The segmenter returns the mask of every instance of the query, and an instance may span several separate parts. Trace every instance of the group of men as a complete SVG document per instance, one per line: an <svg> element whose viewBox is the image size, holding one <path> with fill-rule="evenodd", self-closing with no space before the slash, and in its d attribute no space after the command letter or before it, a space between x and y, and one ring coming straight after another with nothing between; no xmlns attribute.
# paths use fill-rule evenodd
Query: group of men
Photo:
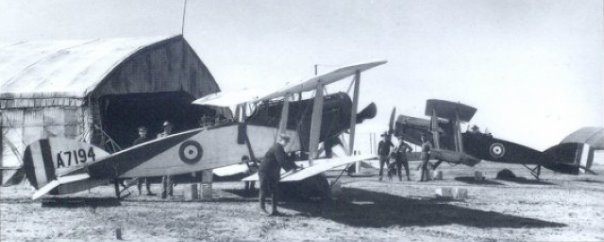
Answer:
<svg viewBox="0 0 604 242"><path fill-rule="evenodd" d="M402 169L404 166L407 181L410 181L409 168L407 153L412 151L412 149L404 140L402 136L398 136L398 144L396 147L392 142L388 133L384 133L381 140L378 145L378 152L380 164L379 176L379 180L383 181L383 170L385 166L387 167L389 180L395 173L399 176L399 181L402 181ZM421 154L420 158L422 162L419 167L421 170L421 176L420 181L427 181L429 177L428 171L428 167L430 156L430 151L433 147L425 135L421 135L422 143ZM390 158L394 158L395 162L390 165ZM393 152L390 151L391 147L395 147Z"/></svg>
<svg viewBox="0 0 604 242"><path fill-rule="evenodd" d="M172 180L172 176L162 176L162 188L161 197L165 198L168 196L173 196L173 188L174 184ZM148 130L146 126L141 126L137 128L139 137L133 141L133 146L147 142L152 140L148 135ZM138 178L138 182L137 186L139 194L142 194L142 186L144 182L146 186L147 195L154 195L151 191L150 187L151 183L151 179L147 177ZM163 131L157 134L157 138L160 138L168 136L172 134L173 128L173 124L166 120L163 124Z"/></svg>

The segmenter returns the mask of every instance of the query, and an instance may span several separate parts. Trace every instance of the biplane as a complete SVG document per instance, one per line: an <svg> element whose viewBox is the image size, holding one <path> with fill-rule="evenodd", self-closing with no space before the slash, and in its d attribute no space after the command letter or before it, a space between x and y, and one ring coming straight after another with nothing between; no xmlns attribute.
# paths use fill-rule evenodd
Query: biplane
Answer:
<svg viewBox="0 0 604 242"><path fill-rule="evenodd" d="M523 165L528 169L535 178L539 179L542 166L553 171L566 174L579 174L581 169L589 173L594 173L590 169L592 162L588 157L589 144L580 143L565 143L556 145L542 152L519 144L493 137L491 133L483 133L478 130L467 130L462 133L461 124L471 121L477 109L468 105L443 100L431 99L426 102L425 115L431 119L425 119L399 115L395 122L395 109L392 113L389 126L389 134L403 137L404 140L417 145L421 145L421 137L423 133L433 145L430 155L430 159L438 161L432 165L436 169L443 161L452 163L473 166L482 160Z"/></svg>
<svg viewBox="0 0 604 242"><path fill-rule="evenodd" d="M272 91L221 93L215 93L194 101L194 104L227 107L236 106L236 114L234 120L209 127L204 127L175 134L137 145L115 153L110 154L93 145L63 138L51 138L39 140L27 146L23 156L23 168L30 183L37 189L32 198L37 199L47 194L54 195L68 194L86 190L100 185L114 183L116 196L120 197L119 181L131 178L189 174L201 171L240 164L245 157L255 160L261 160L263 155L274 143L278 134L288 134L292 140L285 148L286 152L295 152L307 154L309 166L292 174L288 173L288 178L284 182L302 181L333 168L354 162L374 158L370 156L350 156L323 160L319 163L312 163L317 157L319 143L329 138L338 136L345 132L351 132L349 147L353 149L355 125L376 115L376 106L372 103L357 114L360 79L360 73L385 63L387 61L378 61L343 67L322 75ZM325 85L342 80L353 76L354 93L352 99L345 93L324 94ZM314 90L314 97L302 100L302 93ZM298 94L298 100L293 99Z"/></svg>

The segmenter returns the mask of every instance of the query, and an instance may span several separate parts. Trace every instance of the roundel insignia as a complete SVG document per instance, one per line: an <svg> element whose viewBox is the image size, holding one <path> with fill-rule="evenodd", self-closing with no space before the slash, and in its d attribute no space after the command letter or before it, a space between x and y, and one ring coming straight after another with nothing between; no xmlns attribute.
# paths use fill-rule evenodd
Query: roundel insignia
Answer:
<svg viewBox="0 0 604 242"><path fill-rule="evenodd" d="M505 148L503 144L499 143L492 143L489 150L491 156L495 158L500 158L504 156L505 152Z"/></svg>
<svg viewBox="0 0 604 242"><path fill-rule="evenodd" d="M189 140L182 143L179 149L179 158L184 162L188 164L192 164L196 163L200 161L203 155L203 150L201 146L198 142L191 140Z"/></svg>

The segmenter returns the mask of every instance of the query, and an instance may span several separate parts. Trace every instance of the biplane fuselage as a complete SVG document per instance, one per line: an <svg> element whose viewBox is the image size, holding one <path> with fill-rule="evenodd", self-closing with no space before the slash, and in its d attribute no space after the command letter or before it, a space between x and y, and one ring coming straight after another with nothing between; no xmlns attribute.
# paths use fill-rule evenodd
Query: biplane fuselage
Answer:
<svg viewBox="0 0 604 242"><path fill-rule="evenodd" d="M322 75L270 92L263 90L259 93L215 93L192 102L199 105L220 106L237 105L237 114L234 121L214 125L167 136L111 154L89 144L63 138L51 138L39 140L27 146L24 152L23 165L27 178L37 190L32 197L36 199L46 194L66 194L84 190L113 181L116 188L116 196L120 196L118 181L127 178L196 174L198 172L242 163L245 157L258 161L275 142L277 135L284 134L290 135L290 142L284 147L286 152L300 151L306 155L307 151L310 166L290 173L288 181L296 182L318 174L328 169L353 162L371 158L367 156L349 156L345 158L326 159L323 164L313 165L312 160L317 158L317 147L319 143L329 138L337 136L348 130L353 134L355 125L365 119L374 117L376 113L375 104L371 104L364 110L357 114L358 90L361 72L386 63L386 61L376 61L343 67ZM324 86L352 76L355 86L353 100L345 93L337 93L324 96L323 91ZM313 99L292 101L293 94L301 94L310 91L316 91ZM248 107L253 109L249 116L245 114Z"/></svg>
<svg viewBox="0 0 604 242"><path fill-rule="evenodd" d="M273 114L275 110L279 110L282 103L278 101L262 105L243 122L230 122L211 127L196 129L172 135L135 146L108 156L95 157L94 152L90 153L90 148L76 148L72 145L65 146L54 144L62 141L51 139L39 141L39 146L49 146L50 150L47 156L32 157L32 148L39 147L35 145L26 150L25 166L30 183L37 189L56 177L48 174L73 173L74 169L86 170L91 179L108 180L119 178L148 177L185 174L241 163L243 157L250 157L260 159L273 144L278 131ZM351 127L349 121L351 102L350 98L344 92L325 96L322 119L326 125L321 128L320 141L339 135ZM312 102L308 100L290 102L292 110L286 132L292 138L285 148L286 152L307 151L308 138L309 116L312 112ZM368 109L357 116L359 121L375 116L375 106L371 104ZM28 167L39 167L38 162L47 168L43 175ZM70 187L70 189L81 190L89 189L85 183L80 188ZM59 195L76 191L58 190ZM82 156L77 156L80 151L87 153Z"/></svg>

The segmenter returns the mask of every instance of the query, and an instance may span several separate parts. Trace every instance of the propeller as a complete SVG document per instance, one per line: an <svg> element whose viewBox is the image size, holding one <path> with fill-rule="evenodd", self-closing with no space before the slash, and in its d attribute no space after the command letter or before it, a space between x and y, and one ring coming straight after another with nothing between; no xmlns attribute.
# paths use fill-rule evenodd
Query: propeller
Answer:
<svg viewBox="0 0 604 242"><path fill-rule="evenodd" d="M377 106L372 102L360 112L357 114L356 118L356 122L357 124L361 123L365 120L367 119L371 119L375 117L377 113Z"/></svg>
<svg viewBox="0 0 604 242"><path fill-rule="evenodd" d="M396 107L394 107L391 113L388 126L388 133L387 131L388 138L390 138L394 132L395 128L395 121L396 111Z"/></svg>

